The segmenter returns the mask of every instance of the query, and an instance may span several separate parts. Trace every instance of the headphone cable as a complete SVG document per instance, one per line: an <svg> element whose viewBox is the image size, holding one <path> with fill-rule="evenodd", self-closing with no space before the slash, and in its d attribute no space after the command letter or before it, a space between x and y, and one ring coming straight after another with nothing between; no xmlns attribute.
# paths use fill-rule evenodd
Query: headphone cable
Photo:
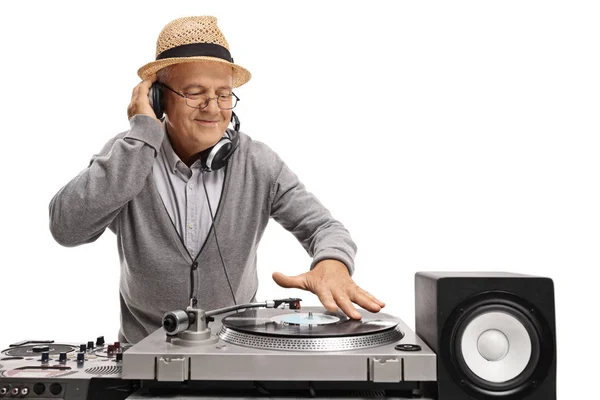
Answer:
<svg viewBox="0 0 600 400"><path fill-rule="evenodd" d="M237 305L237 303L233 289L229 278L224 260L221 251L218 240L217 233L217 229L213 215L213 213L208 194L204 177L204 173L207 171L202 170L202 182L209 209L209 211L212 223L212 228L214 231L215 239L218 251L227 282L235 305Z"/></svg>

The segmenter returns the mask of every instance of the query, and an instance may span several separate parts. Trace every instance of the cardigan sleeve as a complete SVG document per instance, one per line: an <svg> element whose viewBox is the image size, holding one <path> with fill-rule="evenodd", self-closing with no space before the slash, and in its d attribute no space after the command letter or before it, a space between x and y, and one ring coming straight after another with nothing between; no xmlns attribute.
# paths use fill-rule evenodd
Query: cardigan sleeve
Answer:
<svg viewBox="0 0 600 400"><path fill-rule="evenodd" d="M335 259L345 264L352 276L354 269L354 259L357 248L348 231L338 220L334 219L328 209L323 206L316 196L306 190L305 186L286 164L277 157L280 168L272 187L271 206L271 216L280 224L294 235L313 259L310 269L314 268L317 263L325 259Z"/></svg>
<svg viewBox="0 0 600 400"><path fill-rule="evenodd" d="M152 168L155 158L164 138L163 127L153 118L143 115L136 115L130 119L130 130L111 139L98 154L93 156L89 166L58 191L49 203L49 220L50 230L55 240L61 245L71 247L94 241L99 238L124 205L132 199L141 191Z"/></svg>

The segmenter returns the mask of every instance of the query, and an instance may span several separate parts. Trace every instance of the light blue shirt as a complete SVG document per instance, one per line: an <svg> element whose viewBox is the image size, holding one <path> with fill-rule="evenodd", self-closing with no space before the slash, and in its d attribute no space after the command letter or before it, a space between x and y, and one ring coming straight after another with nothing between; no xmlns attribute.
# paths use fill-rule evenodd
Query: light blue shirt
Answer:
<svg viewBox="0 0 600 400"><path fill-rule="evenodd" d="M225 168L211 172L202 172L200 159L194 162L190 168L182 161L173 149L168 136L165 130L165 137L160 150L155 159L152 173L161 198L167 212L185 246L193 259L197 257L209 233L212 222L202 180L204 179L214 217L218 207L224 182Z"/></svg>

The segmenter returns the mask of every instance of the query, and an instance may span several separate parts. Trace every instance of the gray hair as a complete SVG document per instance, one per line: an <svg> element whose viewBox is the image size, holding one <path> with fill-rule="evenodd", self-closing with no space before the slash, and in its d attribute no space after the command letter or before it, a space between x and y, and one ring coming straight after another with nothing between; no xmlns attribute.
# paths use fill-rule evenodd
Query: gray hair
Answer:
<svg viewBox="0 0 600 400"><path fill-rule="evenodd" d="M157 81L165 83L172 75L174 64L173 65L169 65L157 71Z"/></svg>

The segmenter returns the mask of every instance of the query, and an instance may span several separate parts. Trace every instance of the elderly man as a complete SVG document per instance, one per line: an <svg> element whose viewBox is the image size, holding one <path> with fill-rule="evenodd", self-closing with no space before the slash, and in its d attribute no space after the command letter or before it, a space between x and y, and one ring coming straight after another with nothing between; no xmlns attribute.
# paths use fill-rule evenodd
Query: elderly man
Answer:
<svg viewBox="0 0 600 400"><path fill-rule="evenodd" d="M315 293L330 312L339 308L351 318L361 318L352 302L372 312L378 312L385 305L355 284L351 278L356 247L347 231L303 185L271 148L234 129L228 129L238 97L231 91L250 80L250 73L232 60L227 43L213 17L186 17L169 22L158 36L156 60L145 65L137 72L143 81L135 87L128 110L130 129L112 138L83 171L60 190L50 202L50 229L56 241L65 246L74 246L95 241L108 228L117 235L121 267L120 290L121 320L119 340L134 344L159 327L164 313L188 305L191 300L206 310L253 301L258 287L256 248L271 216L295 236L313 259L309 272L293 277L276 272L272 277L279 286L299 288Z"/></svg>

